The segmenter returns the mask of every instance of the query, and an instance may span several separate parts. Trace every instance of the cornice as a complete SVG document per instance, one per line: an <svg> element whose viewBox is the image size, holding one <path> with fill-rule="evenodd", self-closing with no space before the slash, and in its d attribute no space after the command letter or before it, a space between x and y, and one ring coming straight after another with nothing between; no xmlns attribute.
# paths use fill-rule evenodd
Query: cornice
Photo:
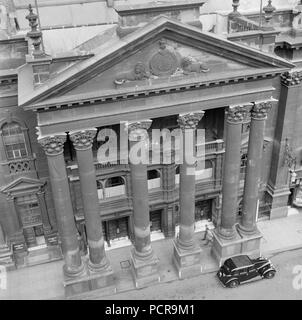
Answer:
<svg viewBox="0 0 302 320"><path fill-rule="evenodd" d="M97 104L108 103L118 101L123 101L131 99L147 97L158 96L173 93L204 89L224 85L230 85L242 83L249 81L254 81L273 78L279 75L282 72L271 72L261 72L243 76L242 75L230 77L223 79L219 79L205 81L203 80L196 81L194 78L184 83L159 87L153 87L151 86L139 88L132 89L123 93L111 91L111 93L105 94L98 96L85 97L79 98L78 96L74 97L68 97L64 101L64 97L61 97L52 102L48 102L46 101L32 105L23 107L26 110L33 110L39 112L50 110L62 109L66 109L90 105Z"/></svg>

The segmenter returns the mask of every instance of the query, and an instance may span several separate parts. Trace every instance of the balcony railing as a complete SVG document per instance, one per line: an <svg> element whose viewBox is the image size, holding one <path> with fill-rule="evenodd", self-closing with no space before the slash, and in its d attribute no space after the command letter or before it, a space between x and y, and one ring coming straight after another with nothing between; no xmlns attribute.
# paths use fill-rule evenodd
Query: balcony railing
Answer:
<svg viewBox="0 0 302 320"><path fill-rule="evenodd" d="M196 147L197 157L203 157L203 154L208 155L223 152L224 145L224 141L222 139L218 139L218 140L206 142L203 144L197 144ZM124 170L128 168L129 170L129 166L124 158L116 161L112 162L101 163L97 162L94 163L96 171L100 170L109 169ZM74 176L78 176L78 166L75 160L75 162L68 164L67 167L68 171ZM171 150L172 161L175 160L175 154L180 150L178 149L174 150ZM150 150L149 158L151 163L152 155L152 150ZM162 150L160 155L161 155L160 159L163 159L163 154Z"/></svg>
<svg viewBox="0 0 302 320"><path fill-rule="evenodd" d="M232 17L229 21L229 33L240 32L245 32L255 30L261 30L259 24L254 21L243 16L238 16L236 17Z"/></svg>

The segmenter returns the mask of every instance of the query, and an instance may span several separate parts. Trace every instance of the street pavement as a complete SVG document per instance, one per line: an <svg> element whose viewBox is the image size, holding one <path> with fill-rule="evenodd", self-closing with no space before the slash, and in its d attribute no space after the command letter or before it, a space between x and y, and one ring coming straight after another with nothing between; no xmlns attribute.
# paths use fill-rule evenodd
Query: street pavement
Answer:
<svg viewBox="0 0 302 320"><path fill-rule="evenodd" d="M208 273L201 276L174 282L160 284L155 287L150 287L138 290L107 296L105 300L135 300L139 299L143 300L147 299L154 300L202 300L207 299L228 300L232 299L239 300L286 300L291 299L298 300L302 300L302 249L299 249L276 254L270 258L277 270L276 276L272 279L262 279L244 284L234 289L224 288L216 277L216 273ZM90 296L89 299L100 299L96 296ZM300 270L299 273L294 273L295 270Z"/></svg>
<svg viewBox="0 0 302 320"><path fill-rule="evenodd" d="M172 262L173 250L173 239L163 239L152 242L154 250L159 259L159 270L161 282L149 288L136 290L130 267L130 246L107 251L108 256L115 274L115 282L118 290L113 299L124 296L131 300L137 294L140 299L148 298L141 293L149 291L159 298L157 294L157 288L170 288L174 299L182 299L182 297L200 299L226 298L230 296L230 291L220 288L213 273L217 271L218 265L211 255L210 248L203 240L203 233L199 232L195 236L202 249L203 274L196 278L185 280L178 280L178 276ZM278 262L279 253L302 248L302 212L294 209L288 217L274 220L264 220L258 222L258 227L263 236L261 247L262 255L276 259L279 264L282 273L271 282L279 285L272 292L266 290L267 280L258 286L263 287L260 294L267 298L271 295L277 297L279 292L284 295L284 285L291 292L289 296L300 298L302 292L291 289L290 282L293 264L302 265L302 255L300 250L300 262L298 254L293 263L289 251L289 261L285 260ZM35 300L44 299L64 299L64 289L62 283L63 278L62 267L64 261L60 260L40 265L19 269L7 273L7 285L5 290L0 288L0 299L31 299ZM107 299L110 292L101 289L75 297L73 299ZM235 299L238 291L238 298L244 298L247 290L249 298L253 298L252 292L248 290L259 284L249 284L237 289L231 293ZM186 289L179 290L186 281L193 284ZM169 298L168 294L162 298Z"/></svg>

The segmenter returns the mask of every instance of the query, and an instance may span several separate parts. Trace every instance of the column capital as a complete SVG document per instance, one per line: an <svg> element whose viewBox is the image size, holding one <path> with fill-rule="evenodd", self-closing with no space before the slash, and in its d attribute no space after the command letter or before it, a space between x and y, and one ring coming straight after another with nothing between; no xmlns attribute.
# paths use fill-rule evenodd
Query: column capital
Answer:
<svg viewBox="0 0 302 320"><path fill-rule="evenodd" d="M295 71L288 71L282 74L281 77L281 83L287 86L299 85L301 83L302 79L302 71L297 71L293 70Z"/></svg>
<svg viewBox="0 0 302 320"><path fill-rule="evenodd" d="M243 105L237 105L229 106L229 108L227 110L227 121L234 124L241 123L248 117L248 113L249 113L253 105L251 104L245 104Z"/></svg>
<svg viewBox="0 0 302 320"><path fill-rule="evenodd" d="M181 114L179 114L177 121L181 129L181 130L190 129L196 129L197 126L199 121L202 119L205 113L204 111L198 111L194 112L187 113Z"/></svg>
<svg viewBox="0 0 302 320"><path fill-rule="evenodd" d="M97 130L96 128L88 128L86 129L85 129L74 131L69 132L69 136L76 150L83 150L90 149L92 146L93 140L96 134Z"/></svg>
<svg viewBox="0 0 302 320"><path fill-rule="evenodd" d="M48 155L58 155L62 153L64 148L64 144L66 140L66 133L57 133L59 134L49 136L39 137L38 136L38 141L44 150L47 156Z"/></svg>
<svg viewBox="0 0 302 320"><path fill-rule="evenodd" d="M268 112L271 110L274 100L270 100L268 101L264 101L254 102L254 104L251 110L251 116L253 119L260 120L265 120L267 117Z"/></svg>
<svg viewBox="0 0 302 320"><path fill-rule="evenodd" d="M130 139L131 140L137 140L137 138L138 136L147 138L146 132L150 127L152 123L152 120L150 119L143 119L145 120L134 121L130 121L126 123L126 128L127 128Z"/></svg>

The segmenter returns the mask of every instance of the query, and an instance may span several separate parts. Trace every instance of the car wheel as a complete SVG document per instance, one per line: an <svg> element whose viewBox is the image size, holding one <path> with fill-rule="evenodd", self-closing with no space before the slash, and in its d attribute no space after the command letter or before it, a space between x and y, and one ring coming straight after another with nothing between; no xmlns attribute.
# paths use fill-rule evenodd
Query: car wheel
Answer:
<svg viewBox="0 0 302 320"><path fill-rule="evenodd" d="M239 283L239 281L235 279L231 281L230 281L228 285L230 288L234 288L238 287Z"/></svg>
<svg viewBox="0 0 302 320"><path fill-rule="evenodd" d="M271 270L272 271L269 271L264 274L264 278L268 279L272 279L275 275L275 271Z"/></svg>

